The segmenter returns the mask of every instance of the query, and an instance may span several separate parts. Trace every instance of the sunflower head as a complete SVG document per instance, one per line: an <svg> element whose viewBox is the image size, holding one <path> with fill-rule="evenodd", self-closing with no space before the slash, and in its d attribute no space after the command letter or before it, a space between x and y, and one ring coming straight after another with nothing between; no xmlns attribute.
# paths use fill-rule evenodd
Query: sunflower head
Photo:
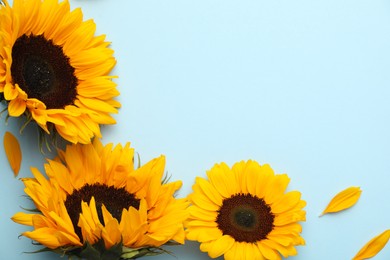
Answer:
<svg viewBox="0 0 390 260"><path fill-rule="evenodd" d="M174 194L181 186L181 181L163 183L165 160L164 156L159 157L136 169L133 164L134 150L127 144L123 148L120 144L115 147L111 144L104 146L96 139L92 144L82 145L69 145L65 151L60 151L58 158L48 161L44 168L48 179L41 174L36 168L32 168L33 178L24 178L25 192L33 201L39 213L30 213L19 212L12 217L15 222L33 227L33 231L27 231L22 234L53 251L70 256L74 255L89 259L130 259L146 255L153 255L165 252L160 246L168 244L183 244L185 236L183 222L188 217L186 209L188 204L186 199L175 199ZM113 258L104 258L111 254Z"/></svg>
<svg viewBox="0 0 390 260"><path fill-rule="evenodd" d="M77 9L70 11L70 6L68 0L61 2L57 0L14 0L12 8L6 0L0 7L0 98L7 106L8 116L13 117L25 116L27 124L32 121L36 123L41 131L54 135L58 134L68 141L75 143L90 143L93 136L101 137L99 124L112 124L116 122L109 114L116 113L121 104L113 99L119 95L114 82L109 74L116 62L113 56L113 50L109 48L104 35L95 36L95 24L92 20L84 21L81 10Z"/></svg>
<svg viewBox="0 0 390 260"><path fill-rule="evenodd" d="M263 259L272 260L297 254L295 246L304 245L305 241L300 235L301 231L301 226L298 222L305 220L305 212L303 208L306 204L301 198L301 193L297 191L285 192L290 179L286 174L275 174L269 165L259 165L256 161L238 162L230 169L225 163L217 164L207 173L208 179L198 177L193 187L193 193L188 196L191 204L189 208L190 216L186 223L187 233L187 239L199 241L201 251L206 252L213 258L224 255L225 259L239 260L244 259Z"/></svg>

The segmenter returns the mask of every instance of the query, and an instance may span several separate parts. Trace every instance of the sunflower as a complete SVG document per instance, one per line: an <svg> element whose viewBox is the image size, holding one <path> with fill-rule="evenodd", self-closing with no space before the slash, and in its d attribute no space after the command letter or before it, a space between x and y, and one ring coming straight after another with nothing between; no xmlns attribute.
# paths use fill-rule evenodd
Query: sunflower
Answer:
<svg viewBox="0 0 390 260"><path fill-rule="evenodd" d="M96 138L91 144L81 145L68 145L64 151L60 151L58 157L53 160L49 160L44 166L48 180L37 168L32 168L33 178L24 178L25 192L33 201L38 212L30 213L19 212L12 217L15 222L33 227L33 231L27 231L22 234L49 249L62 254L73 255L89 259L129 259L145 255L151 255L165 252L159 247L166 244L183 244L185 237L183 223L188 214L186 210L188 204L186 199L175 199L174 194L181 186L181 181L167 183L161 180L164 173L165 157L161 156L134 170L133 159L134 151L127 143L123 148L120 144L113 148L112 143L104 146ZM111 254L113 258L104 258Z"/></svg>
<svg viewBox="0 0 390 260"><path fill-rule="evenodd" d="M187 229L187 239L201 242L200 250L208 253L210 257L214 258L224 255L225 259L232 259L236 260L245 259L279 259L297 254L296 245L304 245L305 241L300 235L302 226L297 222L305 220L305 212L301 209L307 204L301 199L301 194L297 191L285 192L290 179L286 174L276 175L269 165L260 166L256 161L238 162L230 169L225 163L217 164L207 173L208 179L197 177L193 189L193 193L189 195L189 199L192 204L189 208L190 216L185 225Z"/></svg>
<svg viewBox="0 0 390 260"><path fill-rule="evenodd" d="M26 115L26 124L34 120L46 134L57 133L67 140L73 143L90 143L93 136L101 137L99 124L114 124L115 120L111 117L110 113L116 113L121 104L114 99L119 93L109 73L116 64L112 49L108 48L109 43L105 41L105 35L94 36L96 24L91 20L83 21L83 16L80 9L71 10L68 0L61 2L57 0L14 0L12 8L6 0L0 6L0 97L7 102L8 116L15 117Z"/></svg>

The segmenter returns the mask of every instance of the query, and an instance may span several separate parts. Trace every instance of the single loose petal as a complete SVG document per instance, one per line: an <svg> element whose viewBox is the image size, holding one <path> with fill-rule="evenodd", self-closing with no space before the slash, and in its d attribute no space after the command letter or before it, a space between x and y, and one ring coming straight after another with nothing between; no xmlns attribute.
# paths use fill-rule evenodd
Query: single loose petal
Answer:
<svg viewBox="0 0 390 260"><path fill-rule="evenodd" d="M360 197L362 191L361 191L360 187L350 187L338 193L330 202L321 215L325 215L323 214L338 212L349 208L353 206L357 202Z"/></svg>
<svg viewBox="0 0 390 260"><path fill-rule="evenodd" d="M370 240L355 256L352 260L361 260L370 258L374 256L382 250L387 243L390 237L390 229L385 231L379 235Z"/></svg>
<svg viewBox="0 0 390 260"><path fill-rule="evenodd" d="M21 149L18 141L15 136L11 133L7 131L4 135L4 141L3 139L5 152L10 165L14 173L15 177L18 175L20 169L22 157Z"/></svg>

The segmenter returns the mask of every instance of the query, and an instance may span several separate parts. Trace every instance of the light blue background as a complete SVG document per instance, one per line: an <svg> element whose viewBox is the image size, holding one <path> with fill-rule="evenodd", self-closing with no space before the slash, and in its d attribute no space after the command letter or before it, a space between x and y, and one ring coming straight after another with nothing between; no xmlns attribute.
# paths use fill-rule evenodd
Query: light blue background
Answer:
<svg viewBox="0 0 390 260"><path fill-rule="evenodd" d="M289 189L301 191L307 203L307 222L303 223L303 236L307 242L306 246L298 248L299 255L289 259L304 260L351 259L367 241L390 227L390 162L389 158L390 140L390 2L383 0L285 0L259 1L203 0L183 1L75 0L70 2L73 8L81 6L86 18L93 18L97 24L97 34L107 34L118 61L114 74L119 75L118 83L123 106L116 118L119 124L103 128L103 143L131 141L144 162L165 153L167 159L167 171L174 180L181 179L184 184L179 197L185 196L190 192L195 176L205 176L205 171L218 162L224 161L231 165L239 160L254 159L262 163L270 163L276 172L289 174L291 181ZM23 183L14 178L2 149L0 149L0 164L2 168L0 195L0 259L61 259L53 254L28 255L22 252L36 249L27 238L17 236L27 228L9 220L13 214L30 205L23 192ZM0 136L9 130L19 137L24 154L20 177L31 176L29 166L43 167L44 158L38 153L36 131L31 127L21 136L17 133L22 122L11 118L7 126L2 116ZM337 214L318 217L331 198L338 192L350 186L361 186L363 192L360 200L353 208ZM207 254L199 252L197 243L189 242L185 246L170 248L179 259L208 259ZM389 244L375 259L390 259L390 248ZM155 259L176 259L171 256L162 256Z"/></svg>

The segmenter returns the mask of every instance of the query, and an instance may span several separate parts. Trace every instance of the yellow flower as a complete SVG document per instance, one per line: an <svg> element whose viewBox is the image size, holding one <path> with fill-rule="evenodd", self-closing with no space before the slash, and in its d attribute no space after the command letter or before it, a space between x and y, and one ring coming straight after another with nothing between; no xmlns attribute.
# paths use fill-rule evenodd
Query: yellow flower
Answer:
<svg viewBox="0 0 390 260"><path fill-rule="evenodd" d="M161 156L134 170L133 160L134 150L130 148L128 143L123 148L120 144L113 148L112 144L104 146L96 139L92 144L82 145L68 145L65 151L60 151L58 159L50 160L44 166L48 180L35 168L31 168L35 178L24 178L25 192L33 201L40 214L17 213L12 218L15 222L34 227L33 231L24 232L23 235L53 250L70 255L74 254L85 257L90 251L103 252L108 250L124 259L149 253L163 252L160 246L174 241L180 244L184 243L185 236L183 222L187 217L186 209L188 204L186 199L175 199L174 194L181 186L181 181L162 184L165 164L165 157Z"/></svg>
<svg viewBox="0 0 390 260"><path fill-rule="evenodd" d="M101 137L99 124L112 124L116 122L109 114L116 113L120 103L112 99L119 95L115 84L112 80L113 76L108 75L116 63L112 49L108 48L109 43L105 41L105 35L95 36L95 24L92 20L84 21L81 10L77 8L71 12L68 0L59 3L58 0L14 0L12 8L6 0L0 7L0 91L2 98L8 103L8 114L13 117L26 116L27 122L34 121L47 133L57 132L65 139L73 143L90 143L93 136Z"/></svg>
<svg viewBox="0 0 390 260"><path fill-rule="evenodd" d="M307 204L301 199L301 194L297 191L285 192L290 179L286 174L276 175L269 165L260 166L256 161L238 162L230 169L225 163L217 164L207 173L208 180L198 177L193 187L193 193L189 195L189 199L192 204L189 208L190 216L185 225L187 229L187 239L201 242L200 250L208 253L210 257L214 258L224 255L225 259L239 260L244 259L279 259L297 254L296 246L305 244L304 240L300 235L302 228L298 221L305 221L305 213L302 209Z"/></svg>

